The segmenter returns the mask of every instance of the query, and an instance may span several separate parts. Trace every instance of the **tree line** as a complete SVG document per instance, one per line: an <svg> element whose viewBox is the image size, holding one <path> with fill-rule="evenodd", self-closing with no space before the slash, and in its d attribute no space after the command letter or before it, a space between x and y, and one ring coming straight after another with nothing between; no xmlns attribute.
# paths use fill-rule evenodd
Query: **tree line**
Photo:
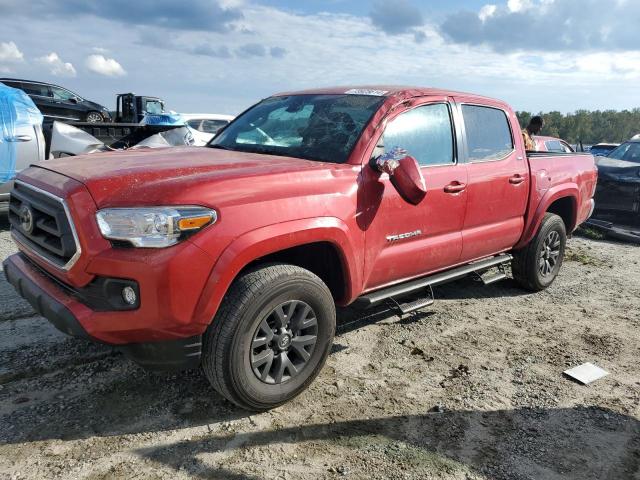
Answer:
<svg viewBox="0 0 640 480"><path fill-rule="evenodd" d="M515 112L523 129L527 125L531 117L535 115L541 115L544 120L544 127L540 135L551 136L561 138L570 143L574 144L581 141L585 144L593 144L601 142L610 142L621 143L640 133L640 107L631 110L617 111L613 110L597 111L580 110L566 115L556 111L545 113Z"/></svg>

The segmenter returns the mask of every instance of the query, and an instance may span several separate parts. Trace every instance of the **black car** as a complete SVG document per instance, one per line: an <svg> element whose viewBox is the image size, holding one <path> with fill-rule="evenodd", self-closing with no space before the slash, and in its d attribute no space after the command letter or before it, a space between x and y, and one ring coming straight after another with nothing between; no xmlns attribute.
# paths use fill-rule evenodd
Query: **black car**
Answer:
<svg viewBox="0 0 640 480"><path fill-rule="evenodd" d="M595 201L597 211L618 217L619 221L632 220L640 222L640 140L632 140L622 144L614 150L606 157L598 157L596 163L598 170L598 180Z"/></svg>
<svg viewBox="0 0 640 480"><path fill-rule="evenodd" d="M33 101L44 116L49 119L54 120L81 121L93 123L111 121L111 116L107 108L99 104L87 100L65 88L52 84L41 82L17 79L0 78L0 82L10 87L23 90Z"/></svg>

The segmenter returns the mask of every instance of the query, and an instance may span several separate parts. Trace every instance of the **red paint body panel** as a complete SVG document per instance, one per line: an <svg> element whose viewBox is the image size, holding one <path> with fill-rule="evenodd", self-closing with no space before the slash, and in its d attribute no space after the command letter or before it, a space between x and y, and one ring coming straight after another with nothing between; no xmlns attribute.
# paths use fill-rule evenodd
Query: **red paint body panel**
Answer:
<svg viewBox="0 0 640 480"><path fill-rule="evenodd" d="M369 86L387 92L385 100L363 132L345 165L196 147L117 152L55 160L23 171L18 178L66 200L83 250L79 260L66 273L20 246L29 259L66 284L82 288L98 275L136 280L140 286L141 308L122 312L95 312L62 291L27 262L18 257L17 264L35 282L66 306L92 337L113 344L151 342L202 334L214 317L231 283L246 265L266 255L300 245L324 241L336 250L345 282L345 296L335 301L347 305L363 293L525 245L533 237L545 212L556 199L570 197L576 208L570 231L589 216L596 175L591 155L526 157L516 116L505 103L479 96L432 89ZM459 103L474 103L503 109L510 120L515 150L500 162L468 163L463 154L461 130L456 126L459 153L455 164L420 168L427 188L426 197L415 206L402 199L385 174L379 174L367 165L387 122L408 109L430 102L448 103L455 112ZM156 205L200 205L216 209L219 221L172 248L158 249L115 248L101 236L94 216L97 210L108 207L130 207ZM350 87L343 87L296 93L344 93ZM447 190L451 184L465 186L457 191ZM386 238L411 233L397 241ZM522 179L513 184L514 175Z"/></svg>

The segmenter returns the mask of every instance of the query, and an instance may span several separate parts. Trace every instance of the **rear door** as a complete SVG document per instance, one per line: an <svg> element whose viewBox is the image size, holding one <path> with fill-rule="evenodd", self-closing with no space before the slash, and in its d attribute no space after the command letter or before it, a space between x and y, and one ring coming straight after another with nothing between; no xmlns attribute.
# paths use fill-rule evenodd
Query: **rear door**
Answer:
<svg viewBox="0 0 640 480"><path fill-rule="evenodd" d="M464 98L456 98L463 120L465 156L468 170L468 186L467 191L468 201L462 234L463 246L461 259L465 262L507 250L516 244L523 232L530 180L527 160L522 154L521 139L515 137L512 125L517 125L515 114L510 111L487 104L472 103Z"/></svg>
<svg viewBox="0 0 640 480"><path fill-rule="evenodd" d="M42 114L48 117L59 118L59 112L56 108L56 105L53 99L51 91L48 85L36 83L22 82L22 90L28 94Z"/></svg>
<svg viewBox="0 0 640 480"><path fill-rule="evenodd" d="M467 182L466 166L458 161L458 135L453 122L454 110L447 98L429 97L416 101L389 117L377 144L375 156L395 147L403 148L419 162L428 189L425 198L417 205L410 204L401 197L391 183L387 174L379 174L366 164L363 169L364 187L366 202L359 214L358 223L365 232L365 289L372 289L448 267L458 262L462 248L461 232L464 219L467 197L464 186Z"/></svg>

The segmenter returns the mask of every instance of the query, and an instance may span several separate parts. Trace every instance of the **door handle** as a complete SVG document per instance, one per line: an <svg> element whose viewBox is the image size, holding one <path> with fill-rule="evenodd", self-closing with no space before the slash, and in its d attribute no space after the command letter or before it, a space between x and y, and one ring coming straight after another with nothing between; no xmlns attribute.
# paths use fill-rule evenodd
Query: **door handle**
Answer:
<svg viewBox="0 0 640 480"><path fill-rule="evenodd" d="M6 137L5 140L9 142L28 142L32 140L32 137L29 135L15 135L17 136L10 137Z"/></svg>
<svg viewBox="0 0 640 480"><path fill-rule="evenodd" d="M514 185L518 185L524 182L525 180L525 178L519 174L517 174L509 178L509 183Z"/></svg>
<svg viewBox="0 0 640 480"><path fill-rule="evenodd" d="M449 184L444 187L444 192L447 193L453 194L462 192L466 189L467 185L456 181Z"/></svg>

